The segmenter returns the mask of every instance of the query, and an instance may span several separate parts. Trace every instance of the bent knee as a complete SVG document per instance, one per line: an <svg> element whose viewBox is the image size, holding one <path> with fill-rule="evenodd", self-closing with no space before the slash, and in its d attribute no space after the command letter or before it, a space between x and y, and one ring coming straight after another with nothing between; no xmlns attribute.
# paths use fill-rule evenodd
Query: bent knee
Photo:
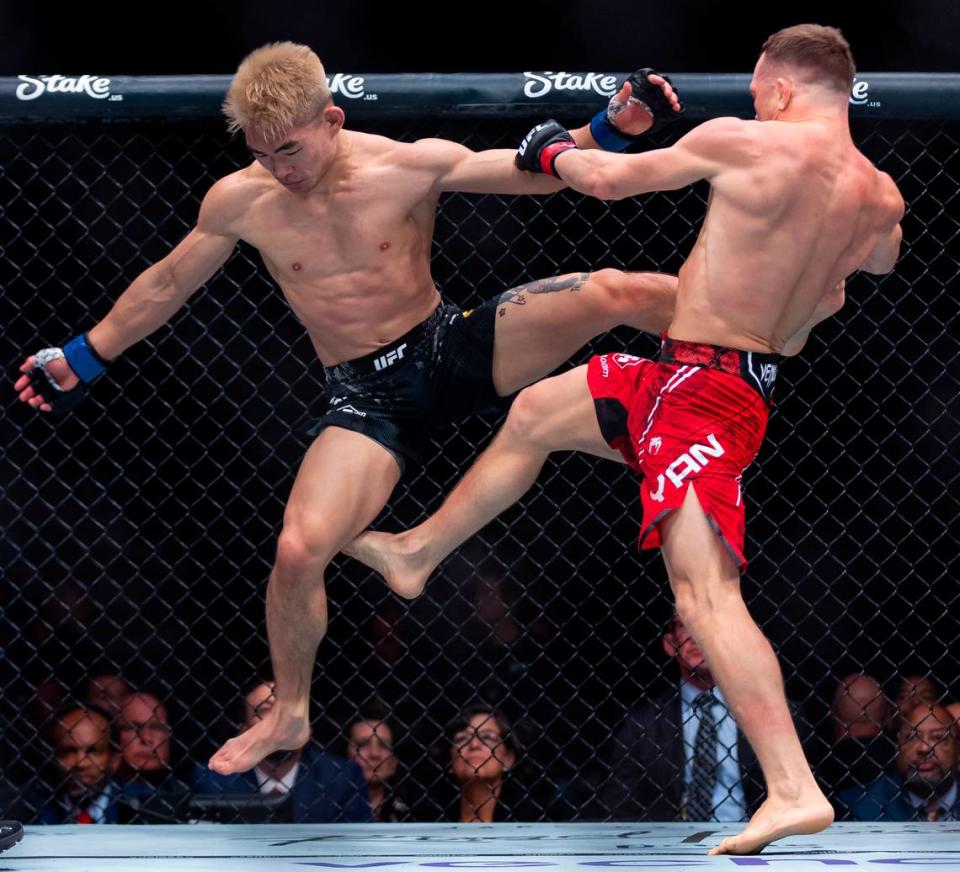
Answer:
<svg viewBox="0 0 960 872"><path fill-rule="evenodd" d="M545 382L540 382L522 390L513 401L503 429L506 437L514 441L537 446L543 445L547 439L550 423L550 416L556 405Z"/></svg>
<svg viewBox="0 0 960 872"><path fill-rule="evenodd" d="M324 535L322 531L315 530L311 531L297 526L285 526L278 539L275 565L280 574L299 574L306 571L315 572L322 572L339 548L329 537Z"/></svg>

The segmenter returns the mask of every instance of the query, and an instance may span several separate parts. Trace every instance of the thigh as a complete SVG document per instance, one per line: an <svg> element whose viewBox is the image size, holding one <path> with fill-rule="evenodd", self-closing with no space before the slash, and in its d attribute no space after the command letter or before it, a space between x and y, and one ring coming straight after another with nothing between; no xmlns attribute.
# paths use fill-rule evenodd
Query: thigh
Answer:
<svg viewBox="0 0 960 872"><path fill-rule="evenodd" d="M634 308L642 308L646 299L665 299L669 288L672 278L646 274L633 274L605 268L595 272L571 274L535 281L509 290L484 305L496 307L493 381L499 395L508 395L552 372L593 338L631 319L622 302L627 299L637 300Z"/></svg>
<svg viewBox="0 0 960 872"><path fill-rule="evenodd" d="M514 403L508 419L513 419L513 425L521 427L533 442L546 451L575 450L623 463L622 455L607 444L601 432L594 400L587 381L587 366L583 365L557 376L545 379L522 391Z"/></svg>
<svg viewBox="0 0 960 872"><path fill-rule="evenodd" d="M329 552L331 558L344 545L365 529L382 509L400 478L400 468L394 455L380 444L357 432L332 426L325 428L308 449L297 475L284 514L284 532L295 532L306 541Z"/></svg>

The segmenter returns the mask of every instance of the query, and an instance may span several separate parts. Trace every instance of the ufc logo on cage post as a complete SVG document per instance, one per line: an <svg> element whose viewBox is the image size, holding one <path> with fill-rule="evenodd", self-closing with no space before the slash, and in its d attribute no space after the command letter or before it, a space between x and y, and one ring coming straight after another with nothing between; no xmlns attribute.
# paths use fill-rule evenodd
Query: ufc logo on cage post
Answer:
<svg viewBox="0 0 960 872"><path fill-rule="evenodd" d="M376 371L380 371L392 365L403 358L405 349L408 345L404 343L397 348L374 360L374 366Z"/></svg>
<svg viewBox="0 0 960 872"><path fill-rule="evenodd" d="M701 470L708 464L710 459L723 456L726 452L713 433L707 436L707 444L695 443L684 453L675 459L667 468L664 474L658 475L657 484L657 491L649 491L650 498L657 502L663 502L666 482L669 481L674 488L679 488L686 477Z"/></svg>

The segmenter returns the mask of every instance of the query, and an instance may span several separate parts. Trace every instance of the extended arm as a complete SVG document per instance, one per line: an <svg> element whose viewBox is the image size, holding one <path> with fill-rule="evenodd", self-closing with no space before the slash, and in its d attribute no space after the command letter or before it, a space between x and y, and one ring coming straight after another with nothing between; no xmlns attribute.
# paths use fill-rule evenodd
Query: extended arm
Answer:
<svg viewBox="0 0 960 872"><path fill-rule="evenodd" d="M67 407L79 399L80 391L68 398L62 393L72 391L81 382L89 382L98 376L107 362L164 324L184 305L188 298L222 266L236 245L237 237L231 229L232 219L238 205L236 183L228 177L214 185L203 200L197 226L164 258L141 273L119 297L106 317L86 334L82 334L60 349L46 349L27 358L20 367L21 377L15 385L20 400L46 413L55 405Z"/></svg>
<svg viewBox="0 0 960 872"><path fill-rule="evenodd" d="M567 132L555 122L551 122L556 138L565 140L580 149L589 150L609 149L622 150L631 141L679 116L683 106L668 79L644 68L631 76L607 107L587 125ZM438 180L438 190L474 193L535 194L552 193L564 187L563 181L522 171L515 164L515 152L511 150L489 150L473 152L463 146L439 140L429 140L447 162ZM616 118L616 123L602 124L601 118ZM640 94L647 102L631 97L631 93Z"/></svg>
<svg viewBox="0 0 960 872"><path fill-rule="evenodd" d="M727 164L739 163L749 150L744 136L744 122L730 118L721 118L703 123L683 137L671 147L638 154L618 154L570 149L556 156L554 171L573 189L606 200L614 200L654 191L679 189L700 180L709 180Z"/></svg>

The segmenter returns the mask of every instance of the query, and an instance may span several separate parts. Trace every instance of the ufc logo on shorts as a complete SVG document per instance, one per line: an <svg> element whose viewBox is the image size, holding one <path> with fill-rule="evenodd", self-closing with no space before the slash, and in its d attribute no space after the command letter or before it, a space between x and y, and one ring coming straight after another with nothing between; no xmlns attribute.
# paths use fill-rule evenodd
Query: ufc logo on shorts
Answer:
<svg viewBox="0 0 960 872"><path fill-rule="evenodd" d="M708 464L710 458L723 456L725 451L712 432L707 438L707 444L694 443L689 449L674 460L667 468L664 474L658 475L656 491L649 491L649 497L656 502L663 502L665 486L668 480L674 488L680 488L685 478L691 474L698 472Z"/></svg>
<svg viewBox="0 0 960 872"><path fill-rule="evenodd" d="M403 358L405 349L408 345L404 343L397 348L382 356L374 360L374 366L376 371L380 371L392 365Z"/></svg>

